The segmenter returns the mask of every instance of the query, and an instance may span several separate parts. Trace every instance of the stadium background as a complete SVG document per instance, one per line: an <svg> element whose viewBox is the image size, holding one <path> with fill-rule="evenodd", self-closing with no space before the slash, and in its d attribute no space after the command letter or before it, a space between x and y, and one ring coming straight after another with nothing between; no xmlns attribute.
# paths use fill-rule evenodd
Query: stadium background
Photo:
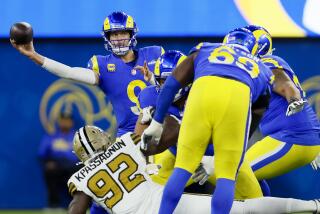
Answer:
<svg viewBox="0 0 320 214"><path fill-rule="evenodd" d="M11 24L18 21L26 21L34 25L35 45L38 52L71 66L86 66L88 59L94 54L106 54L100 34L101 26L106 15L116 10L122 10L133 16L139 28L138 39L138 47L153 45L162 45L166 50L175 49L188 53L189 49L201 41L220 42L223 35L231 29L251 23L264 25L276 37L274 41L275 53L287 60L298 75L318 113L320 116L320 59L319 55L320 45L320 21L309 8L317 8L320 12L320 5L311 0L233 0L220 1L214 0L185 1L181 0L143 1L109 1L101 0L87 1L83 0L75 1L5 0L1 2L0 25L1 80L0 89L0 116L1 120L0 161L0 209L38 209L46 206L46 191L39 163L37 159L37 152L41 136L46 132L53 132L56 112L63 108L72 108L76 114L77 126L81 126L85 122L102 126L106 129L114 129L114 120L110 114L111 108L102 95L95 89L74 83L62 81L35 65L12 48L8 40L8 34ZM286 175L270 180L272 196L293 197L305 199L320 198L320 172L312 171L311 166L306 166Z"/></svg>

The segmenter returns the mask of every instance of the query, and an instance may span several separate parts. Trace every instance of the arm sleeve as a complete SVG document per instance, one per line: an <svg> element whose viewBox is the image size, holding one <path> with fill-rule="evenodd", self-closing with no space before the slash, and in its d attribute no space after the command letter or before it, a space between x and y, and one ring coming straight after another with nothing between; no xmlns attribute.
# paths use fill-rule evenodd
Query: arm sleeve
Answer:
<svg viewBox="0 0 320 214"><path fill-rule="evenodd" d="M160 94L157 99L156 110L154 118L157 122L162 123L163 123L164 119L165 116L174 99L175 95L181 87L181 85L173 76L169 76L165 82L165 83L162 90L161 90Z"/></svg>
<svg viewBox="0 0 320 214"><path fill-rule="evenodd" d="M97 83L97 78L95 72L92 70L87 68L75 67L71 67L61 63L48 58L44 58L44 63L42 66L43 68L56 75L63 78L70 79L74 80L93 85Z"/></svg>
<svg viewBox="0 0 320 214"><path fill-rule="evenodd" d="M68 183L68 191L71 196L73 196L76 191L77 191L77 187L76 186L73 182L69 180Z"/></svg>

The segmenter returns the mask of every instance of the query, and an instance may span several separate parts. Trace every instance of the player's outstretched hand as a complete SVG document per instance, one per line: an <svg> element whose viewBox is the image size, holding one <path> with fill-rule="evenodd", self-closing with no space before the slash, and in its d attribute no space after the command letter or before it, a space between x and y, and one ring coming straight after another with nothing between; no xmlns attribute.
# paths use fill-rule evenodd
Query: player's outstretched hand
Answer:
<svg viewBox="0 0 320 214"><path fill-rule="evenodd" d="M199 166L196 170L194 174L193 174L191 178L192 178L195 183L199 182L200 185L203 185L214 172L213 162L214 158L215 157L209 156L204 156Z"/></svg>
<svg viewBox="0 0 320 214"><path fill-rule="evenodd" d="M315 170L319 170L320 168L320 152L317 157L316 156L315 161L314 159L311 163L312 168Z"/></svg>
<svg viewBox="0 0 320 214"><path fill-rule="evenodd" d="M286 112L286 116L290 116L303 110L305 103L307 103L307 101L302 99L294 99L290 101Z"/></svg>
<svg viewBox="0 0 320 214"><path fill-rule="evenodd" d="M150 70L148 66L146 61L144 61L144 65L142 66L138 65L134 67L136 68L133 69L140 70L140 72L144 75L144 79L149 82L153 85L155 85L155 80L154 75Z"/></svg>
<svg viewBox="0 0 320 214"><path fill-rule="evenodd" d="M202 163L200 163L200 164L194 173L191 178L192 178L195 183L198 183L198 181L200 185L202 185L206 182L209 177L209 176L204 168Z"/></svg>
<svg viewBox="0 0 320 214"><path fill-rule="evenodd" d="M33 41L30 42L26 44L16 44L16 42L12 39L10 39L10 41L13 47L17 49L20 53L30 58L31 57L35 54L35 50L33 45Z"/></svg>
<svg viewBox="0 0 320 214"><path fill-rule="evenodd" d="M153 141L159 141L163 130L162 124L153 119L152 120L150 124L147 129L145 129L142 135L141 140L141 146L140 144L141 150L146 151L147 149L148 144Z"/></svg>
<svg viewBox="0 0 320 214"><path fill-rule="evenodd" d="M158 174L159 170L161 169L161 165L150 163L151 164L147 164L146 167L145 172L149 175L154 175Z"/></svg>

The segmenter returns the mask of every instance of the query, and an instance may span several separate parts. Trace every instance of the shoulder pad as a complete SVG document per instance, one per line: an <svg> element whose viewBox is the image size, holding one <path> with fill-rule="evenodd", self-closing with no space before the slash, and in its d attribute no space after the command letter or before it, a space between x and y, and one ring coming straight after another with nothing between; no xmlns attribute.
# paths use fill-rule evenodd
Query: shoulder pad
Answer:
<svg viewBox="0 0 320 214"><path fill-rule="evenodd" d="M71 177L70 180L68 182L68 191L71 196L73 196L73 195L77 190L77 189L76 185L71 181Z"/></svg>
<svg viewBox="0 0 320 214"><path fill-rule="evenodd" d="M93 55L90 59L88 63L87 68L91 69L92 70L99 75L100 75L99 61L105 56L97 55Z"/></svg>
<svg viewBox="0 0 320 214"><path fill-rule="evenodd" d="M282 69L290 73L294 73L293 72L291 68L285 60L280 57L272 55L268 55L261 58L261 60L268 68L272 70L275 69Z"/></svg>

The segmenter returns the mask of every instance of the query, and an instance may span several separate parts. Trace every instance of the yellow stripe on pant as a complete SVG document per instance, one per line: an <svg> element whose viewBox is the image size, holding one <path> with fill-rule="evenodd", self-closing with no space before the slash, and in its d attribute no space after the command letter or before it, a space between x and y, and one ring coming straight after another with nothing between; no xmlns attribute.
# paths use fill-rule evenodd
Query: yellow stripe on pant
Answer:
<svg viewBox="0 0 320 214"><path fill-rule="evenodd" d="M250 95L250 89L247 85L235 80L213 76L205 76L199 78L194 82L187 101L178 139L177 159L175 166L186 170L193 173L198 166L209 142L213 142L215 155L214 164L217 179L224 178L235 180L236 175L241 161L245 152L247 139L247 133L249 125L251 96Z"/></svg>

